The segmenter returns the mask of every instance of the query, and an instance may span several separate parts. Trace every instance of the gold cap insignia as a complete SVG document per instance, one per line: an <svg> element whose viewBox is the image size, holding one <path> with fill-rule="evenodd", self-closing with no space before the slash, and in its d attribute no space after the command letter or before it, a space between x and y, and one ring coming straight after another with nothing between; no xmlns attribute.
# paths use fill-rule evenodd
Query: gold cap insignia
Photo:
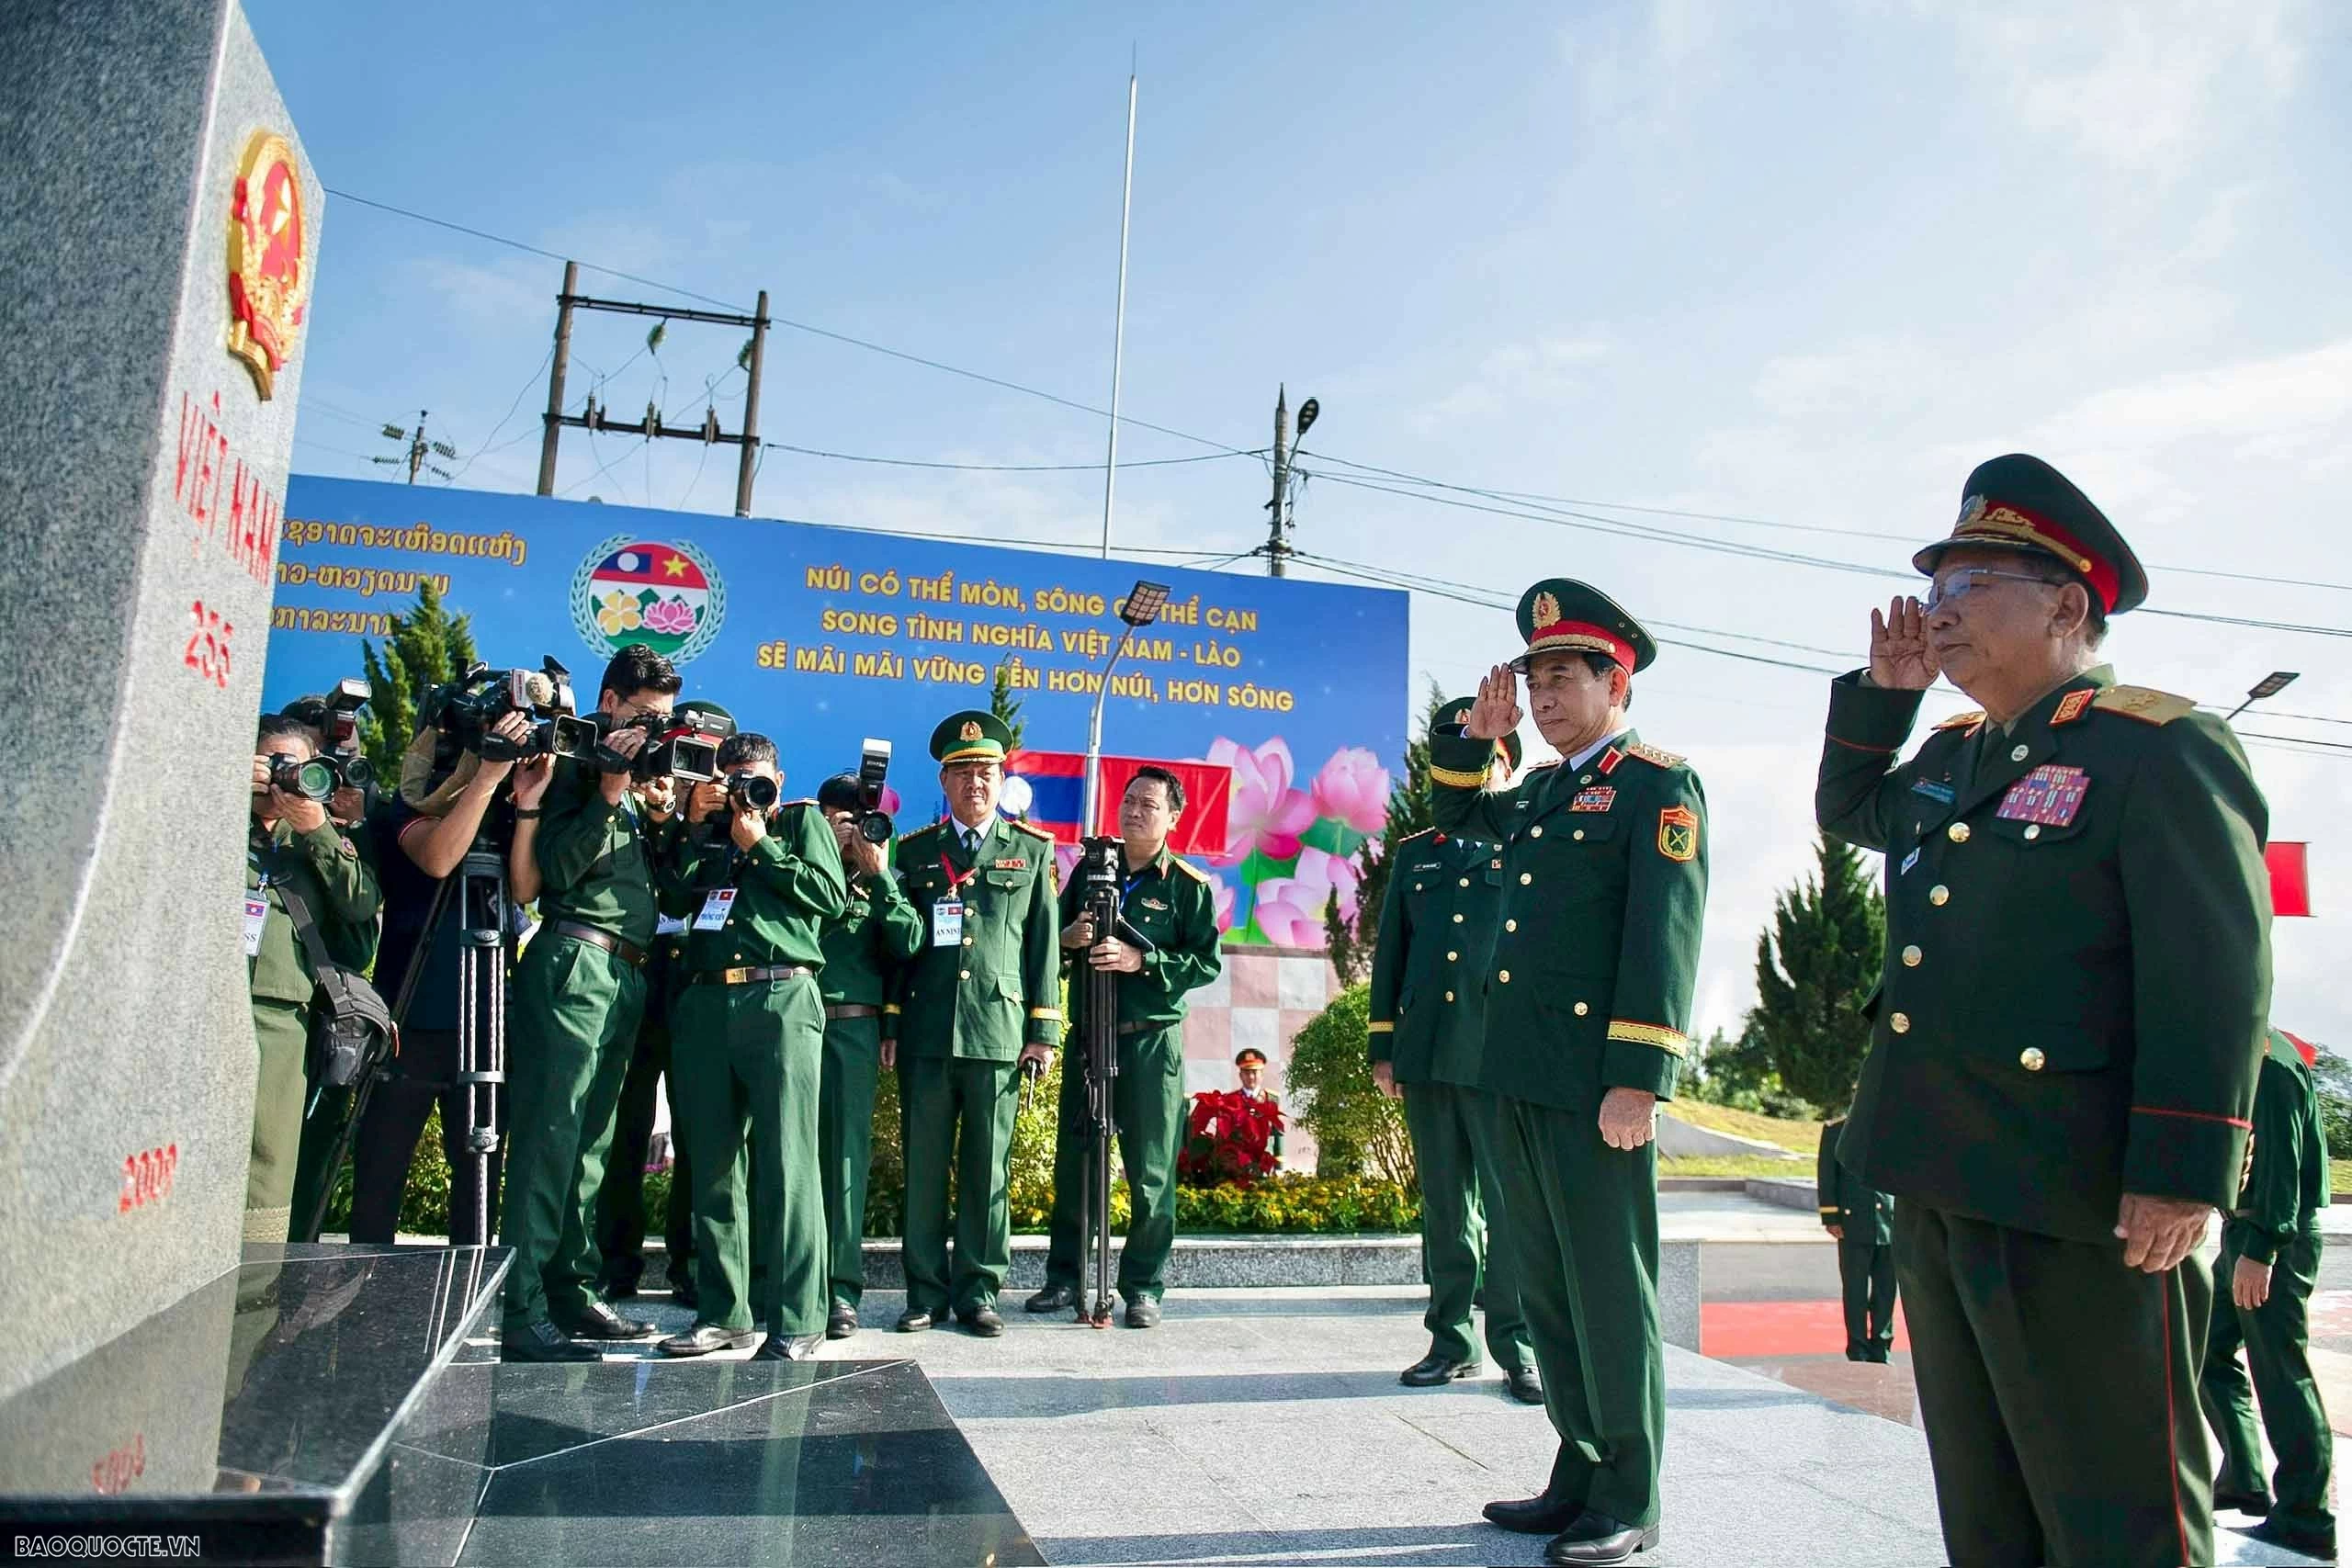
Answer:
<svg viewBox="0 0 2352 1568"><path fill-rule="evenodd" d="M959 732L959 739L964 741L977 741L982 738L982 728L976 720L967 720L962 726Z"/></svg>
<svg viewBox="0 0 2352 1568"><path fill-rule="evenodd" d="M1987 508L1986 499L1982 494L1966 497L1960 514L1954 525L1954 532L1965 530L1982 518Z"/></svg>
<svg viewBox="0 0 2352 1568"><path fill-rule="evenodd" d="M1537 594L1532 604L1532 617L1535 626L1540 627L1555 625L1562 618L1560 605L1555 595L1547 591Z"/></svg>

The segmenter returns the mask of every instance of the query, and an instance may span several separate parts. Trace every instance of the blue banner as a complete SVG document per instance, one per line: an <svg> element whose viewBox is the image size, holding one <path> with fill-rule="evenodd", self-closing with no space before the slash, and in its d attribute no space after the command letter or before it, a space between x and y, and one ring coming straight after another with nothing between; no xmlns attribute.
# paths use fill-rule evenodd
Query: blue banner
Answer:
<svg viewBox="0 0 2352 1568"><path fill-rule="evenodd" d="M1407 595L1401 592L1174 569L1053 553L908 538L847 528L296 475L289 483L264 690L268 708L361 672L361 640L381 644L429 581L454 613L469 615L480 656L494 667L536 666L548 653L571 669L582 707L593 707L602 669L615 648L641 640L677 661L689 696L713 700L778 743L791 795L855 763L864 736L893 742L893 784L914 821L937 814L941 797L927 740L937 721L959 708L987 708L997 669L1011 669L1026 747L1082 752L1097 672L1121 630L1116 606L1138 577L1170 586L1169 605L1114 676L1102 739L1106 753L1223 763L1234 773L1226 852L1204 859L1217 883L1220 917L1234 942L1322 948L1324 908L1354 905L1353 851L1384 825L1391 769L1401 767L1407 709Z"/></svg>

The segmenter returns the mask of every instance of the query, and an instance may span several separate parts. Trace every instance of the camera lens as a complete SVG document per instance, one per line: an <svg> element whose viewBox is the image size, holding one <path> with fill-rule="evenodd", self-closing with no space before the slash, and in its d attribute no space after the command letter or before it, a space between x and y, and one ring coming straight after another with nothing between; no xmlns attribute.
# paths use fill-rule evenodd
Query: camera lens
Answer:
<svg viewBox="0 0 2352 1568"><path fill-rule="evenodd" d="M323 803L331 799L337 786L335 770L331 763L316 759L300 761L282 755L274 759L271 773L271 784L282 793L298 795L317 803Z"/></svg>
<svg viewBox="0 0 2352 1568"><path fill-rule="evenodd" d="M740 773L730 776L728 786L730 798L737 805L759 811L766 811L776 804L779 795L776 782L758 774Z"/></svg>
<svg viewBox="0 0 2352 1568"><path fill-rule="evenodd" d="M856 824L857 832L866 840L878 845L888 842L892 836L894 829L890 817L879 812L867 812L860 816Z"/></svg>
<svg viewBox="0 0 2352 1568"><path fill-rule="evenodd" d="M375 781L375 771L369 760L361 754L344 754L339 760L338 769L342 784L346 787L364 789L369 787Z"/></svg>

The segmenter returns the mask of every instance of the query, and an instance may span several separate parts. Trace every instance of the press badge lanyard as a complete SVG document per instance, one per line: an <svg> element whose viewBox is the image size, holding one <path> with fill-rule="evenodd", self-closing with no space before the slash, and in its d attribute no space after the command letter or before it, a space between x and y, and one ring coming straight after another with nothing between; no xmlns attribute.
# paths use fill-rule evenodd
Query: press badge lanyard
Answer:
<svg viewBox="0 0 2352 1568"><path fill-rule="evenodd" d="M958 895L962 886L977 876L980 868L976 849L973 867L958 875L948 854L944 850L940 855L940 863L948 883L946 894L931 907L932 947L954 947L961 945L964 906Z"/></svg>
<svg viewBox="0 0 2352 1568"><path fill-rule="evenodd" d="M259 955L268 913L267 890L274 880L271 868L276 857L275 845L270 846L270 853L266 857L260 846L249 838L248 848L249 867L255 874L258 887L243 893L243 946L244 954L249 960Z"/></svg>

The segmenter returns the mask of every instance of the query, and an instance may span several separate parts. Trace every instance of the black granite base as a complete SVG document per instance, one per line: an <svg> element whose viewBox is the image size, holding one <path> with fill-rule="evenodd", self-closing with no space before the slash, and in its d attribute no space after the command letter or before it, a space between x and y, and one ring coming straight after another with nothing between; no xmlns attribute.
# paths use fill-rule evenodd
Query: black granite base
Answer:
<svg viewBox="0 0 2352 1568"><path fill-rule="evenodd" d="M1044 1561L913 1361L614 1362L585 1366L455 1366L443 1379L494 1386L479 1515L459 1561L469 1564L594 1562L601 1564L752 1563L1037 1564ZM460 1427L420 1440L421 1454L462 1463L482 1435Z"/></svg>

